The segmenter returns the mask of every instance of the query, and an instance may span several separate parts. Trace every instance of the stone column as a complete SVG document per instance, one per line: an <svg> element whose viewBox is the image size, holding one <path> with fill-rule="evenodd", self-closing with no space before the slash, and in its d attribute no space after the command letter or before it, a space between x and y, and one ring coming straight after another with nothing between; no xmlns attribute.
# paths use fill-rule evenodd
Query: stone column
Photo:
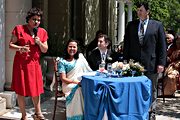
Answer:
<svg viewBox="0 0 180 120"><path fill-rule="evenodd" d="M122 42L124 37L125 29L125 17L124 4L124 0L119 0L119 15L118 28L118 43Z"/></svg>
<svg viewBox="0 0 180 120"><path fill-rule="evenodd" d="M109 3L108 14L108 26L107 24L108 28L107 27L108 31L108 36L111 38L112 42L112 47L113 47L115 43L116 45L117 39L117 31L115 31L117 28L117 1L111 0L107 1L109 2L108 5Z"/></svg>
<svg viewBox="0 0 180 120"><path fill-rule="evenodd" d="M132 2L130 1L127 2L128 8L128 21L127 19L128 23L130 21L132 21Z"/></svg>
<svg viewBox="0 0 180 120"><path fill-rule="evenodd" d="M1 82L0 87L0 92L4 91L5 77L5 33L4 28L5 30L4 26L5 28L4 24L5 26L5 0L0 0L0 7L1 5L0 10L0 57L1 55L0 62L0 84Z"/></svg>
<svg viewBox="0 0 180 120"><path fill-rule="evenodd" d="M100 12L100 7L99 9L100 3L99 4L100 0L86 0L85 9L85 41L86 39L85 44L87 44L92 40L94 39L95 33L99 28L100 27L99 23L100 21L99 16L100 16L102 15L98 12Z"/></svg>
<svg viewBox="0 0 180 120"><path fill-rule="evenodd" d="M12 80L12 70L13 60L15 52L14 51L9 49L9 42L11 37L11 33L16 24L25 24L26 20L25 19L27 12L32 6L32 0L5 0L5 18L5 33L6 31L5 38L5 68L6 66L5 77L6 80L5 85L5 89L8 90L10 89Z"/></svg>

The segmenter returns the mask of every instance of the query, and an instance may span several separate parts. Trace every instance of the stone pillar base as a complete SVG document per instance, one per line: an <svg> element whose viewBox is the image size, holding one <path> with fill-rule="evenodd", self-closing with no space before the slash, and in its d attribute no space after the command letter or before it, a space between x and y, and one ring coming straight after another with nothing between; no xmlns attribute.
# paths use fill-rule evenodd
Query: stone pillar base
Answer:
<svg viewBox="0 0 180 120"><path fill-rule="evenodd" d="M6 99L5 98L1 98L0 96L0 116L4 114L6 111Z"/></svg>
<svg viewBox="0 0 180 120"><path fill-rule="evenodd" d="M10 108L10 109L14 107L15 107L16 103L16 93L11 91L5 91L0 93L0 97L7 99L6 100L6 108Z"/></svg>

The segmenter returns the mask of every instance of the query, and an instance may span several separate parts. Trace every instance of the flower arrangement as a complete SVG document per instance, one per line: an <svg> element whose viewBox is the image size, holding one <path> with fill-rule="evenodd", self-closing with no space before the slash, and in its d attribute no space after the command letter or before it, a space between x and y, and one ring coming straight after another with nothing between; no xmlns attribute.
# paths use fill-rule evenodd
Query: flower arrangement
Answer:
<svg viewBox="0 0 180 120"><path fill-rule="evenodd" d="M145 70L143 66L139 63L137 62L133 62L135 61L131 59L129 62L129 63L118 62L114 62L112 65L112 69L121 76L139 76L143 75Z"/></svg>

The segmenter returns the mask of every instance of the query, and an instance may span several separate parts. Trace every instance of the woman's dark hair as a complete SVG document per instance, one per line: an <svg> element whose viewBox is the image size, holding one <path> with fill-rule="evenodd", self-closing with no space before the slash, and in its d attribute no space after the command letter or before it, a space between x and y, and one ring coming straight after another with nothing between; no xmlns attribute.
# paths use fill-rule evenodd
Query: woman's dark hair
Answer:
<svg viewBox="0 0 180 120"><path fill-rule="evenodd" d="M35 8L31 8L28 12L26 18L26 23L28 23L29 19L34 16L36 16L36 15L41 17L42 18L43 11L42 13L41 9L34 7Z"/></svg>
<svg viewBox="0 0 180 120"><path fill-rule="evenodd" d="M68 58L69 60L70 56L68 53L67 49L70 42L76 42L77 44L77 48L79 43L77 40L73 39L69 39L64 50L64 57L63 58L67 60ZM78 59L79 57L79 50L76 51L78 52L74 55L74 59Z"/></svg>

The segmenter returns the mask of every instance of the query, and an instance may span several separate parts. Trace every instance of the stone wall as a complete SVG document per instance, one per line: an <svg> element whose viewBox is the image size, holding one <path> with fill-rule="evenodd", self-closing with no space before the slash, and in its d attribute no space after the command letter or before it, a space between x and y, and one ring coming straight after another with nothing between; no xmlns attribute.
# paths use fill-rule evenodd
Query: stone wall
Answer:
<svg viewBox="0 0 180 120"><path fill-rule="evenodd" d="M0 7L1 5L0 10L0 92L4 91L5 77L5 30L4 32L5 26L4 26L5 24L5 9L4 11L5 7L5 0L0 0Z"/></svg>
<svg viewBox="0 0 180 120"><path fill-rule="evenodd" d="M10 89L12 80L12 74L13 60L15 52L15 51L9 49L9 42L11 38L11 33L14 27L19 24L24 24L26 23L26 19L25 18L27 14L27 12L32 6L32 0L5 0L5 34L5 56L6 54L5 59L6 70L5 74L6 78L5 78L6 80L5 87L7 90Z"/></svg>
<svg viewBox="0 0 180 120"><path fill-rule="evenodd" d="M104 31L112 40L114 40L115 32L114 34L115 24L114 18L115 16L115 1L113 0L86 0L85 9L85 44L87 44L94 39L96 31L100 29Z"/></svg>
<svg viewBox="0 0 180 120"><path fill-rule="evenodd" d="M70 18L69 11L69 1L67 0L53 0L48 2L48 31L49 37L48 44L49 46L48 55L53 56L61 56L63 54L63 50L65 42L68 40L70 35L69 30L70 30L69 25L69 16Z"/></svg>

